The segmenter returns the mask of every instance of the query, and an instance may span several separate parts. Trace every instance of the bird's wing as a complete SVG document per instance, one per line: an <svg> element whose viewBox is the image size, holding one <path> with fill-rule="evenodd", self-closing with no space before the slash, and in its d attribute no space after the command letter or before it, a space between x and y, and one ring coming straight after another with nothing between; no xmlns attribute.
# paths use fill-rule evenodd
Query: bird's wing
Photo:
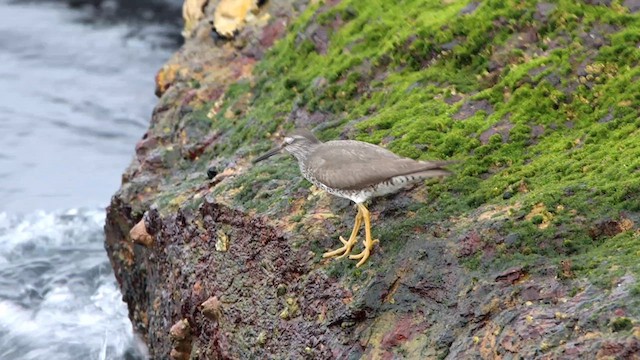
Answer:
<svg viewBox="0 0 640 360"><path fill-rule="evenodd" d="M307 167L311 175L323 184L331 188L346 190L352 190L361 188L385 181L397 176L416 174L423 178L450 174L447 170L442 168L448 162L423 162L401 157L383 148L372 144L356 141L331 141L323 144L314 150L307 159Z"/></svg>
<svg viewBox="0 0 640 360"><path fill-rule="evenodd" d="M338 157L344 159L345 162L350 161L354 162L381 159L400 159L401 157L386 149L377 145L355 140L335 140L323 143L317 147L313 154L327 158L328 157L333 158Z"/></svg>

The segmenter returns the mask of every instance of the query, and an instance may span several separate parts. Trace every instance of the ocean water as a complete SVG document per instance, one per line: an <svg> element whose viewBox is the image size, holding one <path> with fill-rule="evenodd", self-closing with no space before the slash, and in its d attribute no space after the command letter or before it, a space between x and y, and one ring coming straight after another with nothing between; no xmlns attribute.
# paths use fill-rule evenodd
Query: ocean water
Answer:
<svg viewBox="0 0 640 360"><path fill-rule="evenodd" d="M127 313L103 247L103 227L105 215L102 210L70 210L63 212L49 212L39 211L23 216L12 216L0 212L0 359L139 359L145 357L144 345L134 337Z"/></svg>
<svg viewBox="0 0 640 360"><path fill-rule="evenodd" d="M105 207L119 186L122 172L132 159L135 144L145 131L156 99L154 95L154 75L178 45L181 0L131 1L18 1L0 0L0 148L0 360L67 359L145 359L145 346L136 338L104 248Z"/></svg>

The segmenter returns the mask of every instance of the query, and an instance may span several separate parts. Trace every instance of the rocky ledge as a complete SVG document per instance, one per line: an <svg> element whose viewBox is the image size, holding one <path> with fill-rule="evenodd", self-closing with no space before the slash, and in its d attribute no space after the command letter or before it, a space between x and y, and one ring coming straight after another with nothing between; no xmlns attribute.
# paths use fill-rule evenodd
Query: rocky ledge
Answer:
<svg viewBox="0 0 640 360"><path fill-rule="evenodd" d="M540 2L536 1L357 1L188 1L184 7L186 43L156 75L159 103L108 210L105 244L136 331L146 340L153 359L338 358L542 358L600 358L637 359L640 352L640 113L640 6L637 1ZM301 178L294 162L286 157L254 166L249 161L294 127L312 128L321 139L349 138L372 142L414 159L455 159L454 174L372 202L373 234L382 240L367 264L357 269L353 260L322 260L321 253L338 245L338 236L348 234L355 211L348 201L326 195Z"/></svg>

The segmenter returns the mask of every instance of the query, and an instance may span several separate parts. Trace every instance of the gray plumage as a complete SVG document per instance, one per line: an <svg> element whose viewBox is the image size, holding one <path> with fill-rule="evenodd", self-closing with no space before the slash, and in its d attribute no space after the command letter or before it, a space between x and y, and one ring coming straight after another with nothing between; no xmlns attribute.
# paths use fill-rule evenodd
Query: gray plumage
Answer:
<svg viewBox="0 0 640 360"><path fill-rule="evenodd" d="M430 177L449 175L450 172L442 168L447 162L423 162L401 157L379 146L363 142L350 140L325 142L313 148L307 158L306 166L309 176L331 188L347 190L357 190L387 181L397 176L413 176L424 179Z"/></svg>
<svg viewBox="0 0 640 360"><path fill-rule="evenodd" d="M452 173L443 167L451 162L439 161L419 161L399 156L379 146L364 142L352 140L337 140L321 143L311 132L304 130L299 130L284 138L283 144L255 160L255 162L263 160L283 150L293 154L297 159L303 176L317 186L335 195L351 199L358 204L370 198L394 192L408 184L433 177L450 175Z"/></svg>

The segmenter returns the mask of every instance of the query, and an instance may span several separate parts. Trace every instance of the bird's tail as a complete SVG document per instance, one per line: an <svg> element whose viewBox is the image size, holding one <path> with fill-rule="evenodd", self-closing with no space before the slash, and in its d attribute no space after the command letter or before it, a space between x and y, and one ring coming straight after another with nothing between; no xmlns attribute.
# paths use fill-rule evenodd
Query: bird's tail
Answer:
<svg viewBox="0 0 640 360"><path fill-rule="evenodd" d="M442 177L449 176L453 174L454 173L446 169L430 169L432 170L427 170L418 172L413 174L412 175L423 179L435 177Z"/></svg>
<svg viewBox="0 0 640 360"><path fill-rule="evenodd" d="M413 174L421 178L425 178L450 176L454 173L445 167L451 165L457 163L457 161L421 161L425 166L422 170Z"/></svg>

